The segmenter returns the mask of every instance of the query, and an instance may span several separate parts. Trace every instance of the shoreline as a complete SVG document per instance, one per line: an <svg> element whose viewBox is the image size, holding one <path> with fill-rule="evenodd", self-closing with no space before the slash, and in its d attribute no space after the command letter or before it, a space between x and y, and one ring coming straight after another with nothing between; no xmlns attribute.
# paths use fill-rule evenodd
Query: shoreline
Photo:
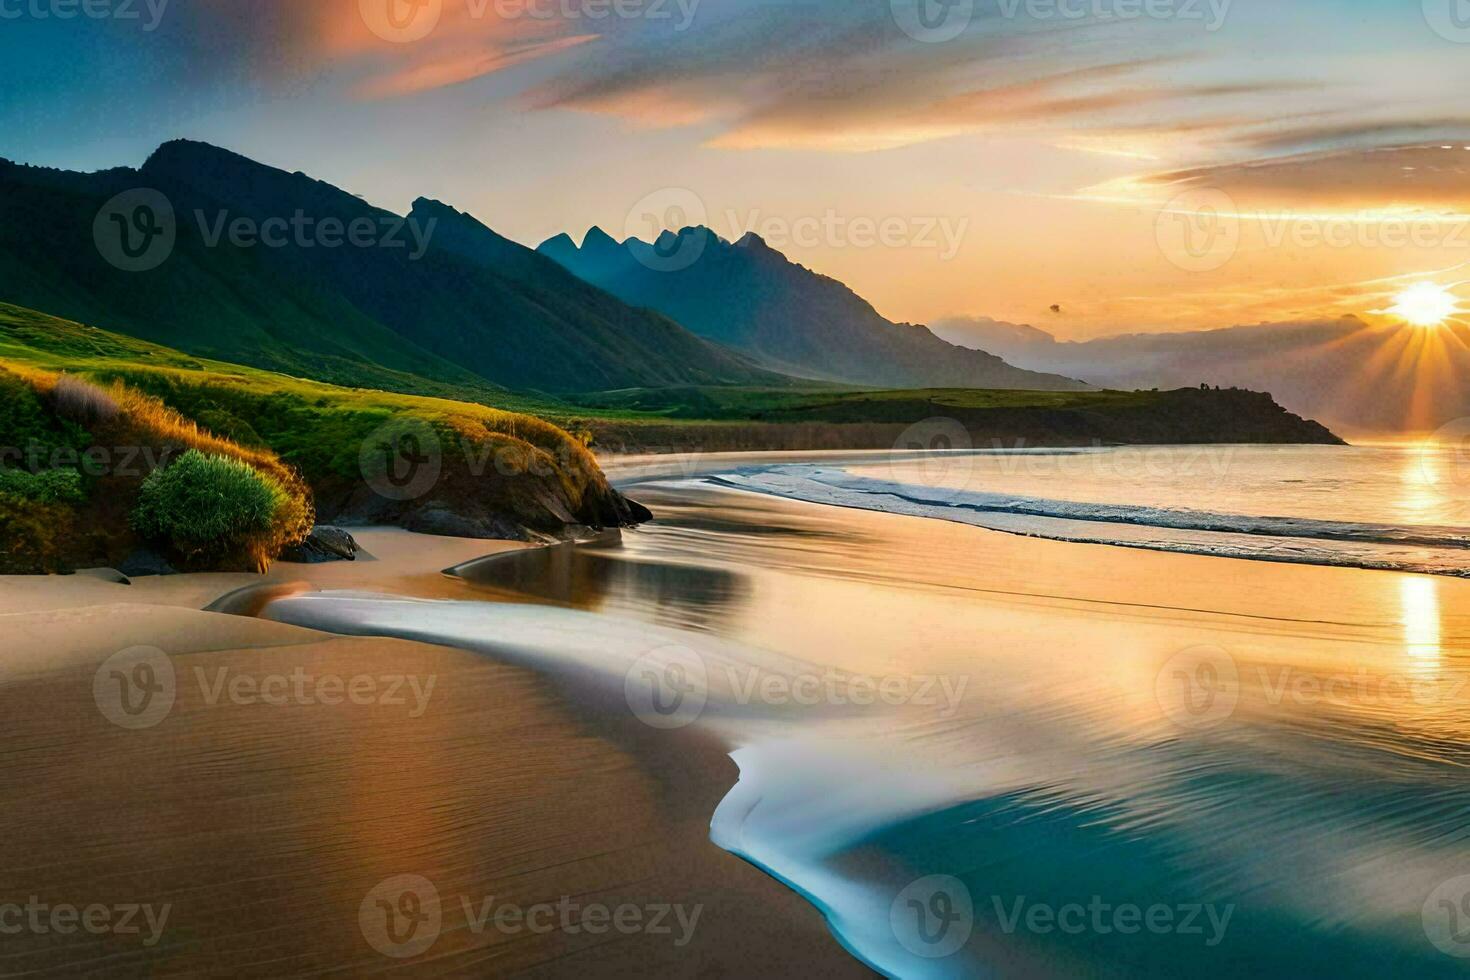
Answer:
<svg viewBox="0 0 1470 980"><path fill-rule="evenodd" d="M596 549L426 537L390 528L360 532L374 562L275 567L267 577L210 573L116 585L88 577L0 580L0 619L26 634L0 702L65 705L56 720L19 713L32 737L59 723L86 731L93 753L118 773L147 769L149 742L93 724L89 677L109 645L185 637L179 656L209 664L270 670L310 651L311 662L433 665L440 682L466 680L445 739L403 728L411 751L374 739L374 748L408 769L389 780L430 814L446 806L463 817L422 840L433 843L434 858L416 863L448 892L499 893L467 870L460 851L532 882L516 901L546 901L548 886L582 879L582 893L626 901L698 902L708 917L694 954L641 938L586 948L561 936L515 947L470 932L460 916L433 954L440 965L512 967L540 975L564 975L590 963L632 975L649 961L681 974L764 965L775 976L800 963L806 975L868 976L864 962L885 962L836 924L853 912L807 882L797 852L751 850L715 826L732 802L757 794L770 774L732 762L729 744L702 732L655 732L631 718L615 692L532 659L487 656L450 645L312 631L275 622L199 612L239 588L390 593L428 599L497 602L511 594L444 575L443 570L488 558L562 550L571 563L554 571L595 612L619 595L602 584L589 593L585 561L605 562ZM901 528L945 545L975 567L975 578L943 585L965 604L994 608L995 614L1090 623L1106 648L1107 631L1174 650L1190 642L1218 642L1262 658L1333 658L1346 642L1367 665L1392 663L1398 635L1425 648L1424 608L1455 622L1470 608L1470 586L1394 573L1404 595L1380 571L1257 563L1248 577L1201 556L1019 537L983 528L960 532L930 518L853 510L720 488L691 491L652 489L654 510L671 527L702 510L753 531L812 535L863 535ZM348 897L373 883L364 878L315 899L335 911L326 945L351 965L383 965L355 934ZM310 766L282 754L281 731L214 731L215 752L259 752L309 781L277 791L310 799ZM906 588L929 590L916 555L846 547L851 582L885 581L913 564ZM341 718L312 719L306 711L286 727L286 735L334 753L347 751ZM608 470L615 484L685 476L687 461L634 457ZM198 806L174 788L161 796L163 810L123 815L116 823L133 834L173 809L194 813ZM434 745L453 756L472 748L483 769L467 795L453 780L463 760L435 762ZM577 857L561 868L524 850L526 841L551 835ZM60 629L93 645L79 663L59 663L51 639ZM208 963L208 948L177 949L161 962L142 952L136 963ZM1457 641L1436 620L1432 656L1442 657ZM44 826L22 837L37 854L55 850ZM412 811L388 804L396 827L414 839ZM517 745L514 781L494 774L507 761L501 740ZM738 553L686 558L696 567L742 562ZM164 774L187 785L193 761L164 763ZM363 851L383 877L414 871ZM301 935L286 944L314 960L323 950ZM402 833L372 835L376 848L402 850ZM427 761L447 767L421 786L413 770ZM1294 598L1307 592L1324 596L1305 618ZM218 719L195 702L182 709L186 718ZM495 820L472 818L480 791ZM512 604L567 602L516 594ZM568 814L572 801L596 801L586 813ZM592 846L610 835L626 843L613 849ZM93 767L73 792L104 775ZM732 460L757 466L769 453ZM829 622L835 648L845 626ZM733 462L702 457L702 469ZM244 786L253 778L242 769L231 777ZM802 574L820 573L819 566L801 561ZM985 950L1001 962L1016 951ZM653 593L663 597L668 586L653 578ZM633 536L662 533L658 524ZM937 568L953 561L936 552ZM104 831L110 847L127 849Z"/></svg>
<svg viewBox="0 0 1470 980"><path fill-rule="evenodd" d="M291 927L261 950L247 952L238 942L249 929L275 928L250 916L179 943L107 953L88 943L63 950L37 942L13 955L41 969L77 967L102 954L139 970L208 972L226 947L242 976L319 973L327 949L339 968L397 971L359 936L357 905L371 885L393 875L420 874L436 884L445 901L445 923L432 960L448 972L494 969L548 976L579 975L590 969L634 977L649 965L670 973L761 971L775 976L798 961L824 977L871 976L838 945L816 910L753 866L709 841L709 818L740 776L726 749L695 733L671 738L655 733L542 672L442 646L391 639L347 637L200 609L242 588L400 589L443 599L486 599L471 584L442 575L440 569L489 554L538 550L510 543L428 537L382 528L361 534L376 562L280 567L265 577L206 572L119 585L84 576L3 579L0 618L14 639L0 682L0 705L12 712L28 746L73 733L46 751L51 779L32 791L67 809L87 809L82 793L110 781L103 770L143 773L159 798L121 807L96 827L94 845L110 853L108 877L140 886L154 903L173 902L174 925L195 930L219 918L220 881L281 881L276 900L291 905L298 889L326 910L310 918L318 936ZM334 865L350 854L366 873L323 872L325 883L309 884L265 833L248 828L209 801L190 801L187 774L205 759L184 746L185 732L234 760L273 759L264 776L230 762L210 765L212 786L261 800L274 770L300 773L289 789L297 838L324 807L311 762L280 741L283 732L329 757L351 758L356 739L408 767L406 778L379 772L351 793L368 816L408 829L411 811L370 787L385 780L429 812L453 804L475 827L405 844L375 833L381 855L312 830L304 867ZM439 679L423 723L450 728L429 735L381 706L210 706L197 670L286 677L297 670L428 672ZM527 907L568 894L613 908L667 905L703 909L691 942L675 947L668 936L504 935L474 932L450 893L510 900ZM140 644L164 648L178 665L178 705L157 729L125 733L104 720L90 702L96 665L121 648ZM422 753L437 744L479 757L482 775L423 794L413 769L443 766ZM59 820L0 821L25 852L57 858L70 836ZM6 879L61 902L69 886L101 872L27 873L32 860L6 868ZM179 867L159 847L195 852L212 880L149 873L148 867ZM161 822L177 838L170 844L142 828ZM206 824L189 829L176 821L209 813ZM21 704L58 706L46 718ZM529 764L539 777L529 784L516 773ZM68 637L64 658L55 653L58 632ZM473 872L457 854L480 854ZM76 777L78 755L96 759ZM164 758L155 754L163 743L181 747ZM417 747L405 754L394 732Z"/></svg>

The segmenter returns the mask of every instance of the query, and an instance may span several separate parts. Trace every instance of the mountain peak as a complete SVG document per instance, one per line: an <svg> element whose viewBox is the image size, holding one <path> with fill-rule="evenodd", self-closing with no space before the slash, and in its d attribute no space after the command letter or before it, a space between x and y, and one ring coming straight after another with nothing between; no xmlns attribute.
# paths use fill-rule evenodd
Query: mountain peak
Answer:
<svg viewBox="0 0 1470 980"><path fill-rule="evenodd" d="M163 170L170 171L207 164L215 166L228 165L235 167L247 166L255 168L265 167L242 155L206 142L186 139L175 139L163 143L149 155L142 168L143 172Z"/></svg>
<svg viewBox="0 0 1470 980"><path fill-rule="evenodd" d="M459 215L462 213L452 206L438 200L421 196L414 200L410 213L415 214L433 213Z"/></svg>
<svg viewBox="0 0 1470 980"><path fill-rule="evenodd" d="M735 243L737 247L770 250L770 246L760 235L753 231L748 231Z"/></svg>
<svg viewBox="0 0 1470 980"><path fill-rule="evenodd" d="M593 224L588 230L584 237L581 247L583 249L593 248L602 249L609 246L617 247L619 243L598 226Z"/></svg>

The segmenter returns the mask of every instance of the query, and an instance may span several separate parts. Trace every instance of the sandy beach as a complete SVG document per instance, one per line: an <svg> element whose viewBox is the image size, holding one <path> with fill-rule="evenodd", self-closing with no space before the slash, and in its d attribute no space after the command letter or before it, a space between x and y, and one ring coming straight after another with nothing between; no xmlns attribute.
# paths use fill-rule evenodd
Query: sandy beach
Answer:
<svg viewBox="0 0 1470 980"><path fill-rule="evenodd" d="M17 804L5 809L5 894L48 904L172 905L159 942L150 946L147 925L138 936L8 935L0 955L3 975L434 975L647 975L732 975L800 970L828 976L868 975L840 949L810 905L709 842L709 817L738 775L726 753L694 737L656 739L625 719L591 713L532 672L441 647L390 640L341 638L261 620L198 611L224 594L262 581L253 575L146 578L126 587L83 577L0 581L6 654L0 698L7 721L3 794ZM439 597L463 597L469 588L439 570L514 545L418 536L387 529L358 536L378 562L274 568L267 581L299 587L398 590ZM383 880L406 875L426 877L439 890L445 924L432 956L403 965L371 948L359 925L359 905ZM93 677L107 657L139 645L164 649L177 666L177 698L166 718L146 731L121 729L98 711ZM665 905L668 932L623 934L594 918L577 932L534 933L527 927L471 929L486 899L527 909L567 897L581 907L639 908L648 922ZM325 703L346 694L308 686L308 703L269 704L270 690L214 697L220 679L290 677L302 669L312 678L375 679L358 703ZM398 676L434 684L425 705L409 683L389 694ZM676 915L679 906L698 917L687 936Z"/></svg>
<svg viewBox="0 0 1470 980"><path fill-rule="evenodd" d="M0 580L0 624L7 638L0 707L8 719L3 793L26 806L6 808L5 892L47 903L170 906L155 944L142 935L25 935L0 947L0 974L481 975L869 975L860 958L887 972L903 972L869 911L935 861L970 870L986 867L905 848L985 821L961 806L1063 787L1165 823L1177 816L1163 789L1173 754L1198 744L1157 682L1172 657L1202 646L1226 650L1241 676L1238 710L1209 735L1241 765L1331 744L1338 778L1463 764L1464 693L1423 701L1362 696L1362 689L1280 697L1275 671L1462 684L1470 655L1470 581L1369 571L1262 563L1035 540L929 520L825 507L683 484L634 487L659 520L615 543L537 553L517 546L370 530L358 537L376 560L317 566L278 565L268 576L184 576L118 585L92 577ZM596 671L533 670L533 653L498 659L476 643L533 645L510 634L538 606L784 654L869 677L937 675L962 681L958 712L775 709L666 731L647 725ZM1249 861L1223 836L1196 852L1230 894L1250 883L1244 868L1293 856L1294 880L1261 885L1297 917L1418 934L1417 908L1462 852L1433 838L1428 814L1409 819L1392 873L1361 874L1369 841L1386 850L1390 837L1329 816L1300 827L1260 800L1238 803L1274 832ZM306 598L282 602L279 618L322 618L335 592L444 601L476 613L474 637L427 607L425 625L481 652L391 638L339 636L278 621L200 611L237 590L266 584ZM384 882L397 897L405 875L433 884L440 913L431 947L403 960L377 949L361 912ZM1016 938L979 924L965 955L936 976L984 965L1006 976L1053 975L1096 966L1086 951L1037 936ZM171 708L147 728L107 711L106 660L136 647L161 649L175 672ZM483 922L485 905L525 910L560 902L664 912L671 929L531 929ZM1385 940L1363 969L1435 963L1421 934L1416 945ZM441 570L499 552L509 557L473 583ZM1376 902L1340 907L1333 896L1367 890ZM1107 863L1095 855L1069 873L1081 879ZM1004 863L985 873L998 883L1017 873ZM1253 962L1249 946L1219 966ZM1132 967L1158 966L1145 948ZM497 602L523 611L497 620Z"/></svg>

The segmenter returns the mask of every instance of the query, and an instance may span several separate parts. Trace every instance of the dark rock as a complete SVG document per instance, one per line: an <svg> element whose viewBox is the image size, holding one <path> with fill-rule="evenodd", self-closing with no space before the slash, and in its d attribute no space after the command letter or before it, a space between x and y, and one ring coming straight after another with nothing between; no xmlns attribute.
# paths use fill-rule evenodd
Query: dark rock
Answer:
<svg viewBox="0 0 1470 980"><path fill-rule="evenodd" d="M483 518L478 518L458 513L445 506L431 505L410 515L402 524L407 530L419 533L440 536L480 539L523 541L534 540L528 530L506 517L497 515Z"/></svg>
<svg viewBox="0 0 1470 980"><path fill-rule="evenodd" d="M316 526L301 544L286 549L280 557L279 561L301 564L318 564L339 561L355 561L362 550L350 533L338 527L326 526Z"/></svg>
<svg viewBox="0 0 1470 980"><path fill-rule="evenodd" d="M118 567L117 572L130 579L159 576L166 576L178 574L177 569L163 556L145 547L140 547L129 555Z"/></svg>
<svg viewBox="0 0 1470 980"><path fill-rule="evenodd" d="M81 577L93 578L113 584L130 585L131 583L127 576L115 569L104 567L79 569L74 574Z"/></svg>
<svg viewBox="0 0 1470 980"><path fill-rule="evenodd" d="M622 515L622 524L626 526L637 526L654 520L654 516L651 511L641 504L625 497L621 499L626 512Z"/></svg>

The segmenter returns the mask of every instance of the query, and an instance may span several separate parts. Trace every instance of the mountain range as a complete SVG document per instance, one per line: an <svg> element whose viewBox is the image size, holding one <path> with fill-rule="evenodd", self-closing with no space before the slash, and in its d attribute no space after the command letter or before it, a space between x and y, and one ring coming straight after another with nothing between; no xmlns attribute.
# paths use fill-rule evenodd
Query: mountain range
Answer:
<svg viewBox="0 0 1470 980"><path fill-rule="evenodd" d="M993 354L957 347L919 325L891 323L847 286L791 261L752 232L732 244L708 228L696 226L665 232L652 243L633 238L619 243L597 226L588 231L580 247L565 233L542 243L538 251L629 304L662 312L702 337L738 351L770 370L825 381L886 388L987 388L1083 391L1087 386L1069 378L1018 369Z"/></svg>
<svg viewBox="0 0 1470 980"><path fill-rule="evenodd" d="M919 327L890 324L844 286L797 267L772 250L710 242L708 265L661 282L667 302L649 302L584 275L552 247L545 255L503 237L470 215L437 201L418 199L407 215L395 215L324 181L271 167L208 144L181 140L163 144L141 167L81 173L0 162L0 300L95 325L190 353L340 384L423 394L508 391L548 395L673 386L791 386L817 379L869 384L1064 389L1082 387L1071 381L1013 369L992 355L955 348ZM168 244L159 263L135 270L113 253L118 246L151 244L166 220ZM362 243L344 235L345 229L362 229ZM720 284L705 275L719 261Z"/></svg>
<svg viewBox="0 0 1470 980"><path fill-rule="evenodd" d="M951 342L995 352L1011 362L1034 370L1062 372L1108 388L1172 388L1204 384L1268 391L1290 411L1326 422L1332 427L1366 432L1428 432L1470 415L1470 329L1452 321L1433 329L1373 324L1351 315L1339 319L1245 325L1204 331L1127 334L1080 342L1065 342L1036 327L977 317L936 321L934 331Z"/></svg>
<svg viewBox="0 0 1470 980"><path fill-rule="evenodd" d="M0 299L197 354L339 383L403 390L423 379L455 385L561 392L675 384L774 384L785 380L724 348L698 338L662 315L633 308L568 274L563 268L437 202L418 201L409 216L396 216L330 184L266 166L206 144L176 140L159 148L142 167L83 174L0 163ZM157 192L171 205L177 239L163 264L148 271L126 271L109 262L94 242L94 223L111 198L142 188ZM362 228L370 247L355 247L326 236L327 223ZM274 221L272 244L234 236L235 227L264 230ZM310 222L303 233L281 229L298 215Z"/></svg>

